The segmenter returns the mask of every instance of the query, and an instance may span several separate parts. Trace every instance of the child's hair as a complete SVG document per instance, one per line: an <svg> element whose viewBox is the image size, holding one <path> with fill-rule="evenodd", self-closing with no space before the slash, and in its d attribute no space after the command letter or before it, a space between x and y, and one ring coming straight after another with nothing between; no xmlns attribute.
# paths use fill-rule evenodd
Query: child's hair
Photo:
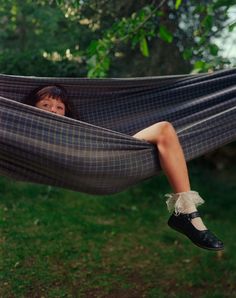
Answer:
<svg viewBox="0 0 236 298"><path fill-rule="evenodd" d="M32 106L36 106L37 102L41 100L46 96L48 96L54 99L59 99L64 103L65 107L65 116L70 117L72 117L72 111L70 106L68 103L68 96L67 92L65 88L59 85L50 85L48 86L42 86L35 89L28 94L25 98L23 102L24 103Z"/></svg>

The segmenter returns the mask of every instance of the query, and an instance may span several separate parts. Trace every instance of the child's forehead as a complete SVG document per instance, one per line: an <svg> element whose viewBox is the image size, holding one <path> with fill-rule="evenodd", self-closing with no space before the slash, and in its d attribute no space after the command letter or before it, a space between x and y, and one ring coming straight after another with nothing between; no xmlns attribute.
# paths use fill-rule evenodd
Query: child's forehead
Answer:
<svg viewBox="0 0 236 298"><path fill-rule="evenodd" d="M54 97L50 95L44 95L43 97L42 95L41 101L46 100L51 101L51 100L60 102L64 104L62 100L59 98Z"/></svg>

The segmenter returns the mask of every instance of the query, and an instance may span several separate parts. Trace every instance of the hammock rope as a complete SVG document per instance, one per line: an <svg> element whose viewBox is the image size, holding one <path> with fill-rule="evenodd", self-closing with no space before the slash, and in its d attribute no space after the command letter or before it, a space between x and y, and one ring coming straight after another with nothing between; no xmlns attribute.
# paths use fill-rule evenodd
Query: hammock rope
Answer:
<svg viewBox="0 0 236 298"><path fill-rule="evenodd" d="M172 123L176 130L187 161L191 160L204 154L236 140L236 69L229 69L207 74L179 75L143 78L117 79L56 78L25 77L6 75L0 75L0 174L18 180L63 187L77 191L93 194L112 194L126 189L131 186L160 173L161 169L156 146L144 140L135 139L132 135L146 127L160 121L168 121ZM36 87L61 83L69 92L69 102L74 112L74 119L53 114L22 103L25 96Z"/></svg>

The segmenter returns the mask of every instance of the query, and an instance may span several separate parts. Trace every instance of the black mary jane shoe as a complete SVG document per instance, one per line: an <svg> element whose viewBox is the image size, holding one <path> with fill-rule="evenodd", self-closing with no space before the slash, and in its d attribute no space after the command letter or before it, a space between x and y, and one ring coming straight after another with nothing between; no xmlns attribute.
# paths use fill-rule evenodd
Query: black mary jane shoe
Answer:
<svg viewBox="0 0 236 298"><path fill-rule="evenodd" d="M217 238L210 230L197 230L191 222L192 218L193 219L200 216L199 212L197 211L191 213L185 214L181 213L177 215L176 213L173 213L170 217L168 221L168 225L172 228L182 233L188 237L194 244L201 248L211 250L217 251L222 250L224 249L224 245L222 241Z"/></svg>

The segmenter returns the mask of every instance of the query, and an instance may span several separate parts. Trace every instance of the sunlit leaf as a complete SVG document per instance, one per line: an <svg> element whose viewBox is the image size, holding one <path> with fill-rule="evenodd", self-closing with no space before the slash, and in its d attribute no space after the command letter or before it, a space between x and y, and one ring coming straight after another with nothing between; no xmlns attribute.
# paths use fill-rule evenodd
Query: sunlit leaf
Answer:
<svg viewBox="0 0 236 298"><path fill-rule="evenodd" d="M108 70L110 66L110 59L107 57L105 57L103 61L103 64L102 65L104 70Z"/></svg>
<svg viewBox="0 0 236 298"><path fill-rule="evenodd" d="M181 4L182 2L182 0L176 0L175 5L175 9L177 10Z"/></svg>
<svg viewBox="0 0 236 298"><path fill-rule="evenodd" d="M200 61L196 61L194 65L194 70L199 70L199 71L204 69L206 64L204 61L198 60Z"/></svg>
<svg viewBox="0 0 236 298"><path fill-rule="evenodd" d="M166 27L161 25L159 31L159 35L161 39L169 43L171 43L173 41L173 37L172 33L168 31Z"/></svg>
<svg viewBox="0 0 236 298"><path fill-rule="evenodd" d="M87 60L87 61L90 66L95 67L97 62L97 58L96 60L97 56L95 55L94 55Z"/></svg>
<svg viewBox="0 0 236 298"><path fill-rule="evenodd" d="M144 35L140 41L140 49L142 53L145 57L149 56L149 51L147 41L145 37Z"/></svg>

